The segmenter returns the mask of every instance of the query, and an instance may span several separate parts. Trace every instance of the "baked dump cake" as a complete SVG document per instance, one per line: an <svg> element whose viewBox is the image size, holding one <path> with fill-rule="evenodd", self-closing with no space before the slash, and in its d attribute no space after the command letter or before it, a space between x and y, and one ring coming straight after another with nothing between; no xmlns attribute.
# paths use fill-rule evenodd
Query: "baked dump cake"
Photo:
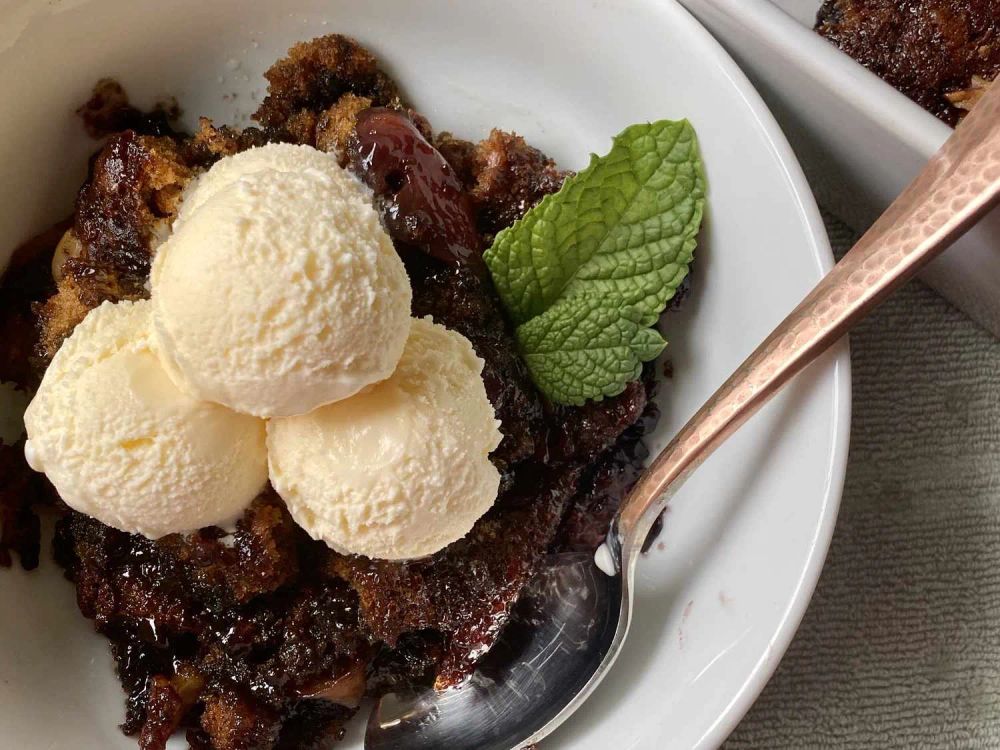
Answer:
<svg viewBox="0 0 1000 750"><path fill-rule="evenodd" d="M943 121L954 127L983 94L1000 72L1000 0L825 0L817 19L816 30L861 63Z"/></svg>
<svg viewBox="0 0 1000 750"><path fill-rule="evenodd" d="M592 341L572 349L553 342L562 318L524 316L510 299L515 263L497 249L539 203L574 179L516 134L497 130L476 144L431 129L364 48L334 34L298 45L267 71L268 91L251 127L240 130L203 120L193 136L173 130L170 108L144 115L131 108L119 86L103 81L81 111L90 132L108 137L94 159L70 220L19 249L5 275L0 315L0 378L36 394L26 417L32 473L20 445L0 445L0 563L9 564L13 550L27 569L38 564L38 507L56 510L55 557L76 588L80 610L109 641L127 701L123 731L151 750L180 730L195 749L320 748L339 738L362 698L410 686L459 684L496 641L520 593L549 552L595 550L648 455L642 436L657 423L652 359L663 345L649 326L684 282L705 195L699 165L668 180L654 209L682 211L684 230L663 256L645 255L645 270L665 280L604 311L587 292L570 299L576 326L604 342L598 366L615 371L610 382L578 384L569 368ZM295 356L258 356L236 340L248 325L256 337L288 334ZM329 359L310 365L337 336L377 350L378 357ZM92 423L113 434L123 422L147 431L109 445L76 433ZM639 154L664 142L651 125L623 143ZM651 174L614 187L641 207ZM685 126L672 131L668 146L697 154ZM316 323L294 305L300 289L325 316ZM283 290L258 284L278 247L285 255L271 267ZM109 454L128 456L128 470L101 473ZM113 399L96 373L106 380L126 378ZM338 264L300 249L304 246L328 249ZM202 476L202 466L216 467L225 481ZM65 447L73 434L87 450ZM242 481L257 495L247 506ZM576 272L566 289L589 277ZM352 252L336 254L349 236ZM216 326L233 309L240 317ZM430 539L428 525L446 535Z"/></svg>

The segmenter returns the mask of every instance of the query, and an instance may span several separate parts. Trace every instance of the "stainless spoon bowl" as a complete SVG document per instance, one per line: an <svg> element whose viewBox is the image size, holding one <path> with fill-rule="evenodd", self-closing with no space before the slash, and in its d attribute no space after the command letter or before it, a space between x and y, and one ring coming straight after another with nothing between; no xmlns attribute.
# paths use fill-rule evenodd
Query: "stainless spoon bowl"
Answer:
<svg viewBox="0 0 1000 750"><path fill-rule="evenodd" d="M977 222L1000 198L1000 86L993 86L922 171L879 220L703 406L649 466L623 504L605 542L592 559L575 555L552 556L522 599L501 642L485 657L472 679L449 691L383 696L370 717L365 743L367 750L514 750L541 740L578 709L612 666L627 635L631 619L635 566L650 526L688 475L783 386L911 276Z"/></svg>
<svg viewBox="0 0 1000 750"><path fill-rule="evenodd" d="M468 682L443 692L428 691L412 695L389 695L382 698L370 716L365 748L408 750L439 750L443 748L476 748L480 750L507 750L537 741L560 712L569 714L599 681L600 670L625 634L629 618L621 616L623 607L630 606L631 596L622 591L623 577L603 574L588 554L552 555L520 600L501 639L484 658Z"/></svg>

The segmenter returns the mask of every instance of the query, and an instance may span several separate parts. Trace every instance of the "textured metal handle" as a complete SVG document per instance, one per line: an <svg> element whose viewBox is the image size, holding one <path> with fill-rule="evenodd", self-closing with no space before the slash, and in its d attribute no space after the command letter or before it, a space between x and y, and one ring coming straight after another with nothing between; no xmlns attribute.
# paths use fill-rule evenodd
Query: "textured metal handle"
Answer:
<svg viewBox="0 0 1000 750"><path fill-rule="evenodd" d="M623 504L609 540L631 552L641 545L652 523L672 494L690 473L786 383L864 317L888 295L977 222L1000 197L1000 86L993 86L924 169L853 248L700 409L652 463Z"/></svg>

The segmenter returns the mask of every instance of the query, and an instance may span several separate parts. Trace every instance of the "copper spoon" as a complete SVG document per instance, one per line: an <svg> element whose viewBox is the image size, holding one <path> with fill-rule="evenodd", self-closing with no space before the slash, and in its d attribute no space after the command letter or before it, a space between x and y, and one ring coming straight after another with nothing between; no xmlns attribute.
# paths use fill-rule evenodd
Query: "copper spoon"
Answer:
<svg viewBox="0 0 1000 750"><path fill-rule="evenodd" d="M1000 200L1000 86L993 86L918 176L862 238L686 424L647 469L621 507L606 540L592 560L588 556L554 555L527 593L508 631L517 634L498 643L468 682L450 691L383 697L370 717L365 745L368 750L512 750L541 740L577 710L612 667L630 627L635 568L645 536L676 490L713 451L786 384L917 271L956 240Z"/></svg>

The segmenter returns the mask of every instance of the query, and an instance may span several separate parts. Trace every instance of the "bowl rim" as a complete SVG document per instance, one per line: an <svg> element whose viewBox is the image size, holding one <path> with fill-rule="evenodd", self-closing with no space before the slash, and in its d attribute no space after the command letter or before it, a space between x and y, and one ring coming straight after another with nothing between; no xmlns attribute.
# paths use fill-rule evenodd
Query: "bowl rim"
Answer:
<svg viewBox="0 0 1000 750"><path fill-rule="evenodd" d="M846 338L831 347L832 361L827 365L835 368L835 397L832 446L821 519L811 543L809 555L790 602L767 648L725 710L703 734L694 747L698 750L719 747L735 729L766 686L791 643L806 612L820 577L833 536L842 497L850 442L852 391L849 343ZM822 216L802 168L778 122L751 81L720 43L691 12L676 0L671 0L688 24L687 32L700 38L701 45L714 52L717 63L743 97L752 115L758 122L777 158L797 201L799 214L803 217L813 241L811 250L824 276L831 270L835 261ZM772 5L771 10L781 15L788 23L797 23ZM881 79L850 60L867 75ZM900 93L896 92L908 104L921 109ZM749 11L738 0L733 5ZM657 0L645 0L655 5ZM717 0L728 4L731 0Z"/></svg>

